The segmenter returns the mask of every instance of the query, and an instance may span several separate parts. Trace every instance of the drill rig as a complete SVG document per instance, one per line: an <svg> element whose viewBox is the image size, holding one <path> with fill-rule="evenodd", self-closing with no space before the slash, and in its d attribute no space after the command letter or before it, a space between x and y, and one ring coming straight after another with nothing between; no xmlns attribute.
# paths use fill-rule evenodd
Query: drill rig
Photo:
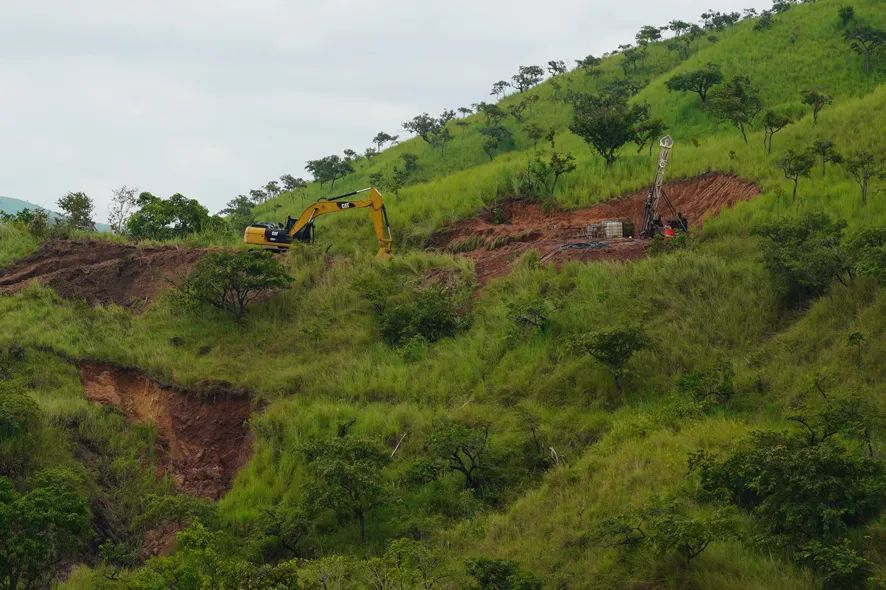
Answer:
<svg viewBox="0 0 886 590"><path fill-rule="evenodd" d="M678 229L688 231L686 223L674 208L663 189L664 173L669 159L669 155L673 145L673 139L668 134L660 139L660 151L656 175L649 193L644 204L644 221L641 236L649 239L655 235L660 218L658 211L660 200L664 200L679 225Z"/></svg>
<svg viewBox="0 0 886 590"><path fill-rule="evenodd" d="M382 195L374 186L332 197L319 199L306 208L297 218L288 217L284 226L266 222L256 223L246 228L244 234L245 243L278 250L287 250L293 242L309 243L313 241L315 219L320 216L331 213L336 213L352 209L369 208L379 249L378 257L386 257L391 254L392 246L391 232ZM370 194L365 198L354 200L340 200L367 192Z"/></svg>

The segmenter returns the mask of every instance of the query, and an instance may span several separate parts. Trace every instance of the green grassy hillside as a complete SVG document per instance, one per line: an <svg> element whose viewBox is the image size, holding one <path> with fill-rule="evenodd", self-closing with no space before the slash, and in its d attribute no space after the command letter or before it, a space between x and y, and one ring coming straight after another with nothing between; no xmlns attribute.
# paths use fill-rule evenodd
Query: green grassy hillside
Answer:
<svg viewBox="0 0 886 590"><path fill-rule="evenodd" d="M747 19L693 45L691 56L681 62L674 51L652 44L644 64L628 77L643 86L631 101L647 103L677 142L669 165L668 178L691 177L711 170L728 172L756 182L762 193L708 221L687 244L631 263L567 263L560 270L540 263L536 253L517 259L510 274L478 289L472 265L465 258L425 250L427 239L447 224L479 213L493 198L519 196L519 172L537 154L522 128L529 123L556 130L555 150L572 153L578 167L558 184L552 202L564 208L576 208L646 187L655 159L626 145L608 170L602 159L569 130L572 107L561 96L573 92L597 92L623 73L620 53L602 60L597 77L577 69L503 101L539 96L521 124L507 120L515 145L490 160L482 150L482 114L450 124L454 137L443 153L411 138L358 165L332 188L315 184L258 206L258 218L283 218L311 198L367 186L371 174L388 174L405 153L418 155L418 168L400 191L385 194L397 242L392 260L372 259L372 235L362 215L329 216L319 221L319 243L281 256L294 287L257 303L241 327L221 314L184 312L171 296L161 297L139 316L116 306L94 307L62 298L36 284L15 295L0 296L0 386L24 390L40 407L38 443L26 463L0 472L19 481L47 466L64 466L81 477L94 522L73 562L81 563L60 588L638 588L759 589L880 587L886 579L886 517L882 505L842 510L835 491L872 481L860 496L880 503L886 484L882 478L886 293L876 277L861 271L841 274L799 304L784 295L784 277L772 269L772 244L761 228L781 222L787 228L812 212L846 222L845 236L886 226L886 205L881 192L862 205L857 184L842 165L800 179L797 199L776 163L787 149L804 150L817 139L832 140L840 151L886 152L886 90L883 65L864 73L861 59L847 47L834 0L792 6L761 32ZM81 359L137 367L162 381L200 390L209 380L249 390L260 402L251 422L255 453L217 504L191 500L152 475L154 431L125 423L118 412L86 402L75 369ZM710 62L719 63L726 77L746 74L759 89L765 107L794 114L797 121L775 135L772 154L764 152L762 130L754 127L746 145L736 129L712 119L694 94L667 92L670 77ZM768 505L750 507L713 492L699 467L698 452L725 459L748 447L754 432L788 433L786 441L766 448L756 465L776 457L779 472L796 485ZM383 450L377 466L358 463L363 492L378 486L384 491L365 506L365 540L353 511L317 508L325 492L316 445L368 440ZM641 326L647 343L630 358L617 386L608 368L588 353L587 338L608 330ZM391 318L425 318L424 308L445 309L454 318L450 335L391 337ZM158 523L190 524L171 557L140 560L135 549ZM803 498L829 517L822 533L796 509L777 532L780 512L764 512L780 497L801 506L796 489L810 482L820 487ZM0 268L38 246L27 231L0 224ZM475 486L453 464L452 440L464 441L459 462L474 455L482 481ZM880 0L854 2L856 21L886 27ZM801 99L804 89L818 88L832 97L816 124ZM806 446L802 422L836 430L820 443ZM834 453L816 463L817 454L795 467L792 453ZM832 242L802 242L801 254ZM297 569L300 586L280 581ZM14 456L0 438L0 460Z"/></svg>

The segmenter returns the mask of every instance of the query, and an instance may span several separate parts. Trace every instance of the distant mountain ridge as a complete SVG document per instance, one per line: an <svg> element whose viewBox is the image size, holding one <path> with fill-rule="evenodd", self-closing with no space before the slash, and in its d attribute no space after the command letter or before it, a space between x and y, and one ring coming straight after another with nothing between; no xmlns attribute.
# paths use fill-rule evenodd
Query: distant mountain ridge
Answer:
<svg viewBox="0 0 886 590"><path fill-rule="evenodd" d="M0 211L10 214L14 214L26 209L36 210L37 209L44 209L48 212L50 219L62 219L64 216L57 212L27 201L15 198L0 196ZM106 224L96 222L96 229L99 231L110 231L110 226Z"/></svg>

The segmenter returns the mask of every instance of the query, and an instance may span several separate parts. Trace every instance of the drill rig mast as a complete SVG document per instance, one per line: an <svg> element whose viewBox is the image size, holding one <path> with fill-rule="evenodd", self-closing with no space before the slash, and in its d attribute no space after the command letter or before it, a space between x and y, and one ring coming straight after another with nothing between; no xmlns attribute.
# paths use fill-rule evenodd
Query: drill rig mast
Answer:
<svg viewBox="0 0 886 590"><path fill-rule="evenodd" d="M655 179L644 204L644 222L641 234L643 237L650 238L656 233L656 218L660 199L664 199L673 214L677 217L677 213L674 209L663 189L664 175L669 158L670 152L673 146L673 140L668 134L660 139L660 151ZM687 230L684 223L683 231Z"/></svg>

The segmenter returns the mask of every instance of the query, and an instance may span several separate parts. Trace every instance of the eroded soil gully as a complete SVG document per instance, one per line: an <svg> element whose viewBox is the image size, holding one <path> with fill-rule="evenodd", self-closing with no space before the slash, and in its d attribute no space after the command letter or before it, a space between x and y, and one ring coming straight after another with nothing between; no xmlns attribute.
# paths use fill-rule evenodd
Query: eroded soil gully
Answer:
<svg viewBox="0 0 886 590"><path fill-rule="evenodd" d="M137 370L96 362L81 363L81 378L85 395L89 400L119 408L129 421L152 423L157 429L157 465L162 475L168 473L177 489L197 496L217 500L229 489L237 472L250 458L253 443L248 422L254 404L246 394L220 385L212 385L198 392L186 392L177 387L159 384Z"/></svg>
<svg viewBox="0 0 886 590"><path fill-rule="evenodd" d="M582 209L544 212L539 205L517 201L508 204L505 213L509 223L493 224L487 214L461 221L441 230L431 240L431 246L456 251L474 260L478 279L481 284L493 278L507 273L513 261L528 250L538 250L543 261L558 264L568 260L596 261L600 260L633 261L645 255L649 240L603 240L594 248L569 248L570 244L586 242L585 232L587 225L609 219L630 219L638 230L642 226L647 188L629 195ZM760 193L757 186L736 176L719 173L710 173L694 178L666 183L664 190L675 209L687 218L691 229L700 229L705 219L738 202L752 199ZM674 216L662 201L659 211L664 219Z"/></svg>

